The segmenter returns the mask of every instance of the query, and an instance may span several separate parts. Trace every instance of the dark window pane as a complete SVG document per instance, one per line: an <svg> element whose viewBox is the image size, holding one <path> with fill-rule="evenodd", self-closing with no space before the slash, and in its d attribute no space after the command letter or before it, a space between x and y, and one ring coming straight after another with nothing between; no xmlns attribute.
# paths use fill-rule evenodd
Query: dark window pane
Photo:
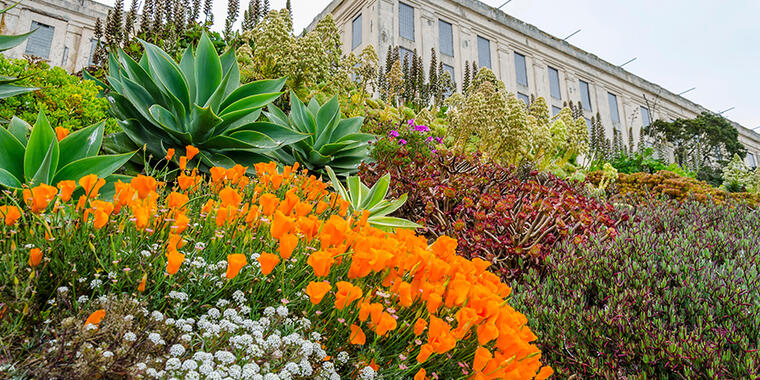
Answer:
<svg viewBox="0 0 760 380"><path fill-rule="evenodd" d="M478 47L478 58L479 62L478 63L480 67L484 67L491 68L491 60L490 41L478 35L477 41Z"/></svg>
<svg viewBox="0 0 760 380"><path fill-rule="evenodd" d="M449 56L454 56L453 39L453 32L451 24L442 20L439 20L439 45L440 53Z"/></svg>
<svg viewBox="0 0 760 380"><path fill-rule="evenodd" d="M649 126L651 122L649 111L646 107L642 106L641 105L640 110L641 110L642 124L645 127Z"/></svg>
<svg viewBox="0 0 760 380"><path fill-rule="evenodd" d="M31 30L36 30L33 34L29 36L25 50L25 54L47 59L49 58L54 32L54 27L36 22L37 21L32 21L31 26Z"/></svg>
<svg viewBox="0 0 760 380"><path fill-rule="evenodd" d="M528 106L530 105L530 98L526 95L522 93L518 92L517 95L517 97L521 100Z"/></svg>
<svg viewBox="0 0 760 380"><path fill-rule="evenodd" d="M528 82L526 64L525 56L521 54L514 52L514 59L516 74L516 78L517 84L528 87Z"/></svg>
<svg viewBox="0 0 760 380"><path fill-rule="evenodd" d="M580 80L580 90L583 109L587 111L592 111L590 96L589 84L586 82L582 80Z"/></svg>
<svg viewBox="0 0 760 380"><path fill-rule="evenodd" d="M553 98L561 100L560 83L559 79L558 70L549 66L548 71L550 83L550 93Z"/></svg>
<svg viewBox="0 0 760 380"><path fill-rule="evenodd" d="M414 8L408 5L403 3L399 3L399 28L400 36L406 39L414 41Z"/></svg>
<svg viewBox="0 0 760 380"><path fill-rule="evenodd" d="M608 99L610 110L610 114L613 124L620 124L620 117L618 109L617 99L616 95L613 94L608 92Z"/></svg>
<svg viewBox="0 0 760 380"><path fill-rule="evenodd" d="M361 44L362 40L362 15L360 14L352 21L352 50L356 48Z"/></svg>

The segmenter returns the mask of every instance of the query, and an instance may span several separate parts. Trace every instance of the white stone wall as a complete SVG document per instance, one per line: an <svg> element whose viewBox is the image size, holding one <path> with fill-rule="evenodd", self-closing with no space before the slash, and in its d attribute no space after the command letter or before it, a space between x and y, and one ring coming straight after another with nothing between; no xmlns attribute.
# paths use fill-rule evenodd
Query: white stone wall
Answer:
<svg viewBox="0 0 760 380"><path fill-rule="evenodd" d="M384 65L388 45L399 45L411 50L416 48L423 57L427 70L431 48L438 50L438 19L452 23L454 46L454 58L436 54L443 62L455 68L455 79L460 91L464 72L464 62L478 61L477 40L478 35L490 40L492 70L505 84L509 91L544 97L549 105L561 106L566 102L578 103L581 99L579 79L588 82L592 109L583 115L589 119L599 113L608 137L613 137L613 127L608 99L608 91L617 96L622 131L627 144L629 132L636 145L643 125L639 107L648 105L653 119L693 118L706 109L571 45L475 0L401 0L415 9L415 41L399 38L398 15L398 0L334 0L315 20L308 29L312 29L317 20L332 12L342 33L344 49L350 49L351 22L360 11L363 16L363 44L354 51L358 53L368 42L374 45ZM760 134L736 124L740 134L740 140L760 162ZM517 84L514 61L514 51L525 55L528 80L528 88ZM561 100L551 99L548 65L559 71Z"/></svg>
<svg viewBox="0 0 760 380"><path fill-rule="evenodd" d="M103 23L108 12L109 6L90 0L25 0L5 14L3 34L19 34L29 32L33 21L54 27L53 40L49 56L46 60L51 66L59 66L72 73L78 71L87 66L90 59L91 41L94 36L94 27L98 17ZM8 57L15 58L23 58L27 42L20 45L3 53ZM12 3L5 1L0 1L0 6L5 7Z"/></svg>

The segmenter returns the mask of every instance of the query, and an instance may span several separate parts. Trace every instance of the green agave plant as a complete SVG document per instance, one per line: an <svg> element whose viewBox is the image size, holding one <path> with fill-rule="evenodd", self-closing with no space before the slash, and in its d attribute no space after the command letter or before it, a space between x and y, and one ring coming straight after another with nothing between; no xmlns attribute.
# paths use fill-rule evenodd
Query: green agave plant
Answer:
<svg viewBox="0 0 760 380"><path fill-rule="evenodd" d="M285 146L274 153L278 160L286 164L291 165L298 161L308 169L321 174L328 165L341 175L356 173L360 163L369 159L369 141L376 139L374 135L359 132L364 119L360 117L342 119L338 99L334 97L323 105L319 104L317 100L312 99L307 107L295 94L291 92L291 111L289 116L274 105L270 105L265 115L274 123L282 126L308 135L309 137L290 145Z"/></svg>
<svg viewBox="0 0 760 380"><path fill-rule="evenodd" d="M403 206L407 199L407 195L403 194L400 198L392 201L385 199L389 190L389 186L391 178L390 174L387 174L382 177L370 188L362 183L359 176L349 176L346 181L348 189L343 186L330 166L326 166L326 170L328 174L333 188L341 197L349 203L349 211L352 213L356 211L365 210L369 211L368 223L372 226L384 230L389 231L398 228L408 228L413 229L420 228L423 226L402 218L386 216Z"/></svg>
<svg viewBox="0 0 760 380"><path fill-rule="evenodd" d="M53 185L64 180L77 180L86 175L95 174L100 177L108 177L129 160L135 152L116 155L98 155L103 138L105 122L101 122L77 131L58 141L56 133L49 123L44 113L40 111L37 121L33 127L21 119L14 117L9 123L7 128L0 127L0 185L11 188L20 188L24 185L34 186L43 183Z"/></svg>
<svg viewBox="0 0 760 380"><path fill-rule="evenodd" d="M109 70L107 78L111 92L107 96L124 132L116 135L108 142L108 149L118 151L128 147L144 147L155 158L163 157L169 148L184 153L186 145L192 145L200 150L201 169L217 166L231 167L237 163L251 167L254 163L272 160L271 152L277 148L303 140L309 136L288 128L268 122L257 122L262 108L280 96L285 79L255 81L241 86L238 66L233 49L219 57L207 34L203 33L197 48L187 47L179 63L155 45L142 41L145 52L138 63L122 51L109 55Z"/></svg>
<svg viewBox="0 0 760 380"><path fill-rule="evenodd" d="M15 86L11 84L18 81L22 78L17 78L4 76L0 76L0 99L4 99L12 96L21 94L36 90L37 88ZM27 39L34 31L32 31L18 35L0 35L0 52L3 52L17 46ZM20 3L18 2L0 10L0 17L4 18L4 14L11 9Z"/></svg>

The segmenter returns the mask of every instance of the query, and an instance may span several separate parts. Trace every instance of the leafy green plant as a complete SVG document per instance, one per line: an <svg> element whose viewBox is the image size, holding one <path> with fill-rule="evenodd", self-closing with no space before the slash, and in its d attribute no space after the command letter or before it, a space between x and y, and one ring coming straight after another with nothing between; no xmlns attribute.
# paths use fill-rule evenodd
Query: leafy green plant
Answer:
<svg viewBox="0 0 760 380"><path fill-rule="evenodd" d="M163 157L170 147L182 153L189 144L199 149L200 167L205 170L212 166L232 167L237 163L251 167L257 162L270 161L269 155L274 149L303 140L308 136L285 126L258 121L262 108L280 96L285 79L255 81L241 86L239 70L232 49L219 56L208 36L204 33L195 51L191 48L186 49L180 62L176 62L165 52L153 44L142 41L145 53L138 63L122 51L109 55L109 72L107 76L111 91L108 96L124 133L115 135L108 143L108 149L116 151L142 146L155 158Z"/></svg>
<svg viewBox="0 0 760 380"><path fill-rule="evenodd" d="M291 111L289 116L274 105L269 106L266 115L272 123L281 125L284 130L295 130L310 137L283 147L273 153L281 162L290 165L298 162L313 172L322 173L328 165L339 174L346 175L357 172L360 164L369 159L369 142L375 139L374 135L360 132L364 118L360 117L342 119L338 99L334 97L323 105L313 98L307 106L297 97L295 93L291 93Z"/></svg>
<svg viewBox="0 0 760 380"><path fill-rule="evenodd" d="M68 74L63 68L50 66L46 61L31 61L23 59L10 59L0 56L0 75L23 77L16 83L20 85L39 88L38 90L5 99L0 106L0 119L9 120L15 116L29 123L34 123L40 110L43 110L52 126L75 130L106 120L105 130L106 134L120 131L114 118L109 117L108 111L110 106L107 100L103 97L98 96L101 89L94 81L82 79L76 76Z"/></svg>
<svg viewBox="0 0 760 380"><path fill-rule="evenodd" d="M12 83L19 81L19 78L4 76L0 76L0 99L4 99L16 95L25 93L36 90L36 88L13 86ZM31 31L26 33L18 35L0 35L0 53L15 47L25 41L27 37L35 31ZM20 1L0 10L0 16L4 17L5 13L17 5Z"/></svg>
<svg viewBox="0 0 760 380"><path fill-rule="evenodd" d="M422 226L406 219L388 216L403 206L407 199L407 194L400 195L398 199L392 201L385 199L388 194L391 177L389 173L381 177L370 188L363 184L359 176L349 176L346 181L347 183L347 190L338 179L334 171L327 165L326 169L333 187L340 197L349 202L349 209L352 213L366 210L369 214L367 221L371 226L385 230L392 230L396 228L410 228L412 229L421 228Z"/></svg>
<svg viewBox="0 0 760 380"><path fill-rule="evenodd" d="M56 184L64 180L77 180L85 175L94 174L100 177L107 177L127 162L133 156L133 152L117 155L98 155L103 138L104 122L98 123L70 134L59 141L45 114L41 110L37 121L33 127L21 119L13 117L7 128L0 128L0 185L12 188L20 188L24 185Z"/></svg>

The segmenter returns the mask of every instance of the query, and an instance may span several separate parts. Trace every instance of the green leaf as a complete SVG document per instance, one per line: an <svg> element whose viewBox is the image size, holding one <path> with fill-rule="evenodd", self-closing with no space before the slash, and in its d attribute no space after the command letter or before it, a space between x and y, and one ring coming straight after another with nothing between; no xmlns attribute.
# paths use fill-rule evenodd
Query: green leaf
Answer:
<svg viewBox="0 0 760 380"><path fill-rule="evenodd" d="M347 179L347 186L351 204L353 210L359 210L358 206L362 203L362 199L364 195L361 190L361 182L359 176L352 176Z"/></svg>
<svg viewBox="0 0 760 380"><path fill-rule="evenodd" d="M24 157L24 175L26 179L33 179L39 168L42 164L50 148L51 142L56 141L56 135L54 131L51 127L44 113L41 110L38 115L38 119L33 128L27 145ZM55 159L57 164L58 157Z"/></svg>
<svg viewBox="0 0 760 380"><path fill-rule="evenodd" d="M281 125L267 122L254 122L241 127L235 130L235 132L249 130L263 133L276 142L279 146L290 145L303 140L309 137L309 135L301 133Z"/></svg>
<svg viewBox="0 0 760 380"><path fill-rule="evenodd" d="M0 127L0 169L2 169L13 176L19 181L24 181L24 160L25 148L9 131L4 128Z"/></svg>
<svg viewBox="0 0 760 380"><path fill-rule="evenodd" d="M195 58L193 54L193 50L192 46L188 46L185 50L182 56L180 61L179 66L188 84L190 99L192 100L196 99L197 93L197 86L195 62Z"/></svg>
<svg viewBox="0 0 760 380"><path fill-rule="evenodd" d="M281 79L262 80L249 83L239 87L228 96L222 103L220 107L223 110L231 104L251 95L266 93L279 93L285 83L285 78L279 78Z"/></svg>
<svg viewBox="0 0 760 380"><path fill-rule="evenodd" d="M277 142L273 140L268 136L260 132L244 130L245 131L238 131L231 134L230 133L230 137L243 141L254 146L258 149L274 149L279 147L282 145Z"/></svg>
<svg viewBox="0 0 760 380"><path fill-rule="evenodd" d="M17 95L26 93L37 90L39 88L21 87L14 86L7 84L2 84L0 87L0 99L3 99Z"/></svg>
<svg viewBox="0 0 760 380"><path fill-rule="evenodd" d="M169 94L175 96L183 105L185 110L189 110L191 101L187 82L176 62L165 52L156 46L145 41L141 41L145 49L145 54L147 57L150 68L151 76L158 80L167 90Z"/></svg>
<svg viewBox="0 0 760 380"><path fill-rule="evenodd" d="M285 125L289 126L290 124L288 117L282 110L273 104L267 106L268 113L266 111L265 115L269 120L271 122L276 124Z"/></svg>
<svg viewBox="0 0 760 380"><path fill-rule="evenodd" d="M94 174L101 178L104 178L110 175L122 166L133 156L135 152L124 153L126 154L114 155L104 155L84 158L70 163L57 172L53 183L57 183L64 180L77 180L89 174Z"/></svg>
<svg viewBox="0 0 760 380"><path fill-rule="evenodd" d="M311 114L301 100L291 91L291 108L290 119L293 125L301 132L310 134L312 137L312 145L316 138L316 122Z"/></svg>
<svg viewBox="0 0 760 380"><path fill-rule="evenodd" d="M0 35L0 52L2 52L13 48L19 45L25 41L28 37L36 31L36 29L29 32L23 34L15 35Z"/></svg>
<svg viewBox="0 0 760 380"><path fill-rule="evenodd" d="M340 121L338 125L333 132L330 138L331 141L339 141L346 136L355 134L360 133L361 127L363 123L364 118L360 117L354 117L352 118L344 119Z"/></svg>
<svg viewBox="0 0 760 380"><path fill-rule="evenodd" d="M23 146L26 146L29 134L32 128L27 122L15 116L9 121L8 130Z"/></svg>
<svg viewBox="0 0 760 380"><path fill-rule="evenodd" d="M379 179L372 187L363 202L359 205L359 209L368 209L377 205L384 200L387 195L389 188L390 181L391 177L389 173L387 173Z"/></svg>
<svg viewBox="0 0 760 380"><path fill-rule="evenodd" d="M68 136L60 141L60 155L59 166L62 167L72 162L83 158L97 155L101 147L103 137L105 121L102 121L98 123L72 133Z"/></svg>
<svg viewBox="0 0 760 380"><path fill-rule="evenodd" d="M405 203L408 195L404 194L397 199L391 201L387 201L381 202L375 206L369 209L371 215L384 216L392 213L399 209Z"/></svg>
<svg viewBox="0 0 760 380"><path fill-rule="evenodd" d="M333 188L338 194L342 198L350 203L350 197L348 193L342 184L338 179L334 171L330 166L326 166L325 169L327 172L331 182Z"/></svg>
<svg viewBox="0 0 760 380"><path fill-rule="evenodd" d="M262 108L271 103L283 93L261 93L259 94L255 94L239 100L221 109L220 117L224 118L228 114L243 110L249 110L251 111Z"/></svg>
<svg viewBox="0 0 760 380"><path fill-rule="evenodd" d="M219 135L211 138L207 140L203 143L203 148L206 149L226 150L229 149L253 149L257 147L241 139L231 136Z"/></svg>
<svg viewBox="0 0 760 380"><path fill-rule="evenodd" d="M195 58L195 80L197 87L196 104L205 104L214 92L218 88L223 77L222 66L219 55L217 53L206 32L204 32L198 45Z"/></svg>
<svg viewBox="0 0 760 380"><path fill-rule="evenodd" d="M59 148L57 140L54 139L51 143L44 158L30 182L33 186L42 183L50 185L55 185L55 182L51 181L53 178L58 165L59 153Z"/></svg>
<svg viewBox="0 0 760 380"><path fill-rule="evenodd" d="M230 168L236 165L235 161L231 159L225 155L218 153L210 153L201 151L199 154L201 162L202 162L209 167L213 167L217 166L226 168Z"/></svg>
<svg viewBox="0 0 760 380"><path fill-rule="evenodd" d="M11 188L22 188L22 183L15 176L6 170L0 167L0 185L2 185Z"/></svg>
<svg viewBox="0 0 760 380"><path fill-rule="evenodd" d="M111 134L104 137L102 145L104 152L111 154L119 154L136 150L139 148L129 137L125 132L121 132L119 133Z"/></svg>
<svg viewBox="0 0 760 380"><path fill-rule="evenodd" d="M405 219L394 217L370 217L367 222L373 227L388 231L398 228L413 229L421 228L422 226L418 224Z"/></svg>

